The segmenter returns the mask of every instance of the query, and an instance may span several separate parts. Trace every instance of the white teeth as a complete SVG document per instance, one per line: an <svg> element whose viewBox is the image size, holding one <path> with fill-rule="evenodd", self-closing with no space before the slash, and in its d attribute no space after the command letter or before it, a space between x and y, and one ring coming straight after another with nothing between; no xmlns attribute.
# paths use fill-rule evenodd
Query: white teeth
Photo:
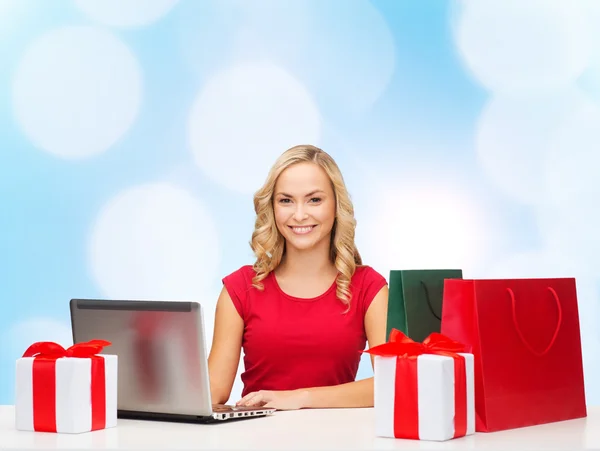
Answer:
<svg viewBox="0 0 600 451"><path fill-rule="evenodd" d="M308 226L310 227L294 227L292 228L294 232L295 233L300 234L304 234L310 232L313 228L313 226Z"/></svg>

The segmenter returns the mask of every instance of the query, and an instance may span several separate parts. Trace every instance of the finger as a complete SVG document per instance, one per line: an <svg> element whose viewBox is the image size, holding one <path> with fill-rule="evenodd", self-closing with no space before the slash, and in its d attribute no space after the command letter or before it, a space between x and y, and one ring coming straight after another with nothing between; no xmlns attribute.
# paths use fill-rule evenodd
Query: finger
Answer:
<svg viewBox="0 0 600 451"><path fill-rule="evenodd" d="M241 406L250 407L259 407L263 405L264 405L264 401L263 401L261 396L260 395L256 395L243 403Z"/></svg>
<svg viewBox="0 0 600 451"><path fill-rule="evenodd" d="M238 400L235 404L237 406L241 405L247 401L249 399L254 396L255 393L253 392L251 393L250 393Z"/></svg>
<svg viewBox="0 0 600 451"><path fill-rule="evenodd" d="M262 400L262 394L259 392L255 392L247 395L239 401L238 401L237 405L242 406L250 406L259 404Z"/></svg>

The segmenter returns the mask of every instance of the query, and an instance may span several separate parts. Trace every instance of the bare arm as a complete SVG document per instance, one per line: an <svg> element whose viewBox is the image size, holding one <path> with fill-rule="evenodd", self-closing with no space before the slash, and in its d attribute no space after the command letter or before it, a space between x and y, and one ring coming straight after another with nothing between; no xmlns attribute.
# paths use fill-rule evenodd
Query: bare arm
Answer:
<svg viewBox="0 0 600 451"><path fill-rule="evenodd" d="M237 371L241 352L242 339L244 327L243 321L236 309L225 287L223 287L216 305L214 330L212 345L208 360L210 385L212 402L216 404L225 404L229 398Z"/></svg>
<svg viewBox="0 0 600 451"><path fill-rule="evenodd" d="M302 390L304 394L303 408L337 408L370 407L374 406L374 390L373 377L366 379L329 387L317 387ZM385 335L386 331L388 296L388 287L384 286L377 294L367 310L365 317L365 327L369 348L384 343L386 339ZM373 367L374 365L374 357L370 356Z"/></svg>

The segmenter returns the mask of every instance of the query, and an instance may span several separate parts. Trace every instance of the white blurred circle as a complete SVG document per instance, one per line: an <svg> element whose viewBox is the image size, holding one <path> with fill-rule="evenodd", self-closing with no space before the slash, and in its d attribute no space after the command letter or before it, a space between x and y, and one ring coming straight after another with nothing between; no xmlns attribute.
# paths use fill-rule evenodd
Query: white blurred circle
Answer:
<svg viewBox="0 0 600 451"><path fill-rule="evenodd" d="M479 119L476 136L476 152L479 164L492 182L506 194L518 201L527 204L535 204L544 197L545 184L544 175L544 160L550 149L554 132L572 113L585 104L586 99L579 91L566 89L546 93L500 94L492 97L483 111Z"/></svg>
<svg viewBox="0 0 600 451"><path fill-rule="evenodd" d="M180 44L184 57L200 74L216 65L225 64L231 61L273 61L295 75L323 104L327 103L338 112L359 113L366 111L377 101L386 89L396 68L396 53L394 37L386 20L375 6L368 0L300 0L279 1L275 0L220 0L219 2L186 4L187 11L180 28Z"/></svg>
<svg viewBox="0 0 600 451"><path fill-rule="evenodd" d="M180 0L73 0L75 6L92 19L106 25L118 27L138 27L152 24L167 14Z"/></svg>
<svg viewBox="0 0 600 451"><path fill-rule="evenodd" d="M546 201L550 204L561 205L568 209L580 200L588 200L591 193L596 200L600 194L600 180L598 176L600 165L600 106L591 102L587 102L565 119L559 128L555 131L547 157L543 165L545 180L545 191Z"/></svg>
<svg viewBox="0 0 600 451"><path fill-rule="evenodd" d="M296 144L316 144L320 135L320 114L310 95L303 86L283 69L268 63L238 65L217 73L206 83L194 102L188 125L189 142L197 165L213 180L232 190L247 193L255 192L264 181L271 166L282 152Z"/></svg>
<svg viewBox="0 0 600 451"><path fill-rule="evenodd" d="M4 332L2 343L6 345L5 350L9 349L7 357L12 361L22 356L29 346L36 342L46 341L55 342L62 346L66 349L73 344L71 326L67 323L52 319L35 317L21 322L16 323Z"/></svg>
<svg viewBox="0 0 600 451"><path fill-rule="evenodd" d="M33 344L37 342L48 341L57 343L66 349L73 344L71 329L69 323L49 318L39 317L34 317L12 324L11 326L0 333L0 364L3 373L0 378L8 389L2 394L11 396L7 403L12 403L15 380L15 363L17 359L22 357L25 351Z"/></svg>
<svg viewBox="0 0 600 451"><path fill-rule="evenodd" d="M142 81L139 67L134 55L117 37L103 29L84 27L66 27L51 31L37 39L26 51L15 72L13 91L14 113L25 135L39 148L62 158L79 158L92 156L108 149L118 141L132 125L139 109L142 92Z"/></svg>
<svg viewBox="0 0 600 451"><path fill-rule="evenodd" d="M455 33L458 48L468 68L481 83L491 90L502 90L551 88L574 82L585 69L589 61L590 47L590 31L585 12L577 2L558 0L481 0L464 2Z"/></svg>
<svg viewBox="0 0 600 451"><path fill-rule="evenodd" d="M94 227L90 243L90 263L94 278L107 297L120 299L197 300L204 302L214 285L220 260L218 230L211 215L204 205L184 190L171 185L158 183L145 185L126 190L110 201L102 210Z"/></svg>
<svg viewBox="0 0 600 451"><path fill-rule="evenodd" d="M600 228L600 213L596 207L600 194L600 180L597 175L600 164L600 106L589 101L568 117L555 132L549 152L543 165L545 186L544 196L536 207L537 221L541 235L547 245L562 253L576 254L582 265L594 267L600 263L600 244L596 237Z"/></svg>
<svg viewBox="0 0 600 451"><path fill-rule="evenodd" d="M543 243L561 253L575 255L580 264L595 267L600 264L600 243L597 238L598 230L600 230L600 215L596 208L598 197L589 195L583 195L575 202L560 206L552 205L544 205L536 207L536 220ZM598 194L598 188L596 184L592 189Z"/></svg>
<svg viewBox="0 0 600 451"><path fill-rule="evenodd" d="M481 211L467 193L456 190L452 186L412 185L401 188L394 187L393 183L381 184L382 188L378 190L372 215L359 224L362 238L359 247L364 261L387 278L391 269L434 269L459 268L468 271L479 262L489 246L489 236L491 228L486 226Z"/></svg>

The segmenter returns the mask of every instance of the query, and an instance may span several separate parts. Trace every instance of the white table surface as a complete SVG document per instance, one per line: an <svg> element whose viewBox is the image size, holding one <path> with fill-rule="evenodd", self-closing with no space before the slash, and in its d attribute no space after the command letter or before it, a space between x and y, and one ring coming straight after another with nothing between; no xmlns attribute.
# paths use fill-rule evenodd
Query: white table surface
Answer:
<svg viewBox="0 0 600 451"><path fill-rule="evenodd" d="M211 449L268 449L337 450L444 449L496 449L500 450L541 449L557 449L568 450L600 448L600 407L588 408L588 418L492 433L481 433L444 442L431 442L375 437L374 432L373 409L336 409L285 411L276 412L272 417L250 419L236 422L208 425L126 420L120 420L116 428L75 435L18 431L14 427L14 406L0 406L0 450L21 449Z"/></svg>

